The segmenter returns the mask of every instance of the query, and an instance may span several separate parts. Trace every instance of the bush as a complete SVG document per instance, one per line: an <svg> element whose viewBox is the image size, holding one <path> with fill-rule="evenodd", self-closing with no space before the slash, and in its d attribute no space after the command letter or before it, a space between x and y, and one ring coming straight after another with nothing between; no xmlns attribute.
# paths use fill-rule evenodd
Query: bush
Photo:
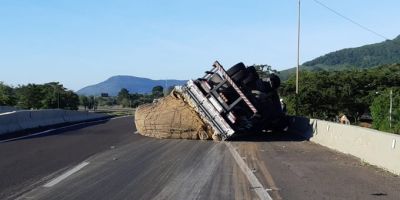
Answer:
<svg viewBox="0 0 400 200"><path fill-rule="evenodd" d="M395 134L400 134L400 88L394 88L393 90L392 103L393 101L392 112L392 124L390 128L389 114L390 104L390 89L387 89L382 92L378 93L374 99L372 104L370 108L373 121L373 128L383 131L397 133Z"/></svg>

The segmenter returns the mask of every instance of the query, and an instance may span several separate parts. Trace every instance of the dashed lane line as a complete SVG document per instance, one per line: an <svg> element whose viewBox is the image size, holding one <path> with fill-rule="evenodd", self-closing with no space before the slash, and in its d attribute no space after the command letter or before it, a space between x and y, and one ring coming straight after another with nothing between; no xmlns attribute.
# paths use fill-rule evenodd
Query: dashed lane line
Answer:
<svg viewBox="0 0 400 200"><path fill-rule="evenodd" d="M68 177L77 172L89 164L89 162L82 162L82 163L76 166L68 171L57 177L52 180L44 185L42 186L45 187L52 187Z"/></svg>

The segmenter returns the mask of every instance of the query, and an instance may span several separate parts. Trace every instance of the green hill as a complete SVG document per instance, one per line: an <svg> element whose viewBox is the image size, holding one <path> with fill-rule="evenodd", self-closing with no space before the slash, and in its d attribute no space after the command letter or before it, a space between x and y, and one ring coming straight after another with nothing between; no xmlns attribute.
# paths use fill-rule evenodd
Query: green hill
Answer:
<svg viewBox="0 0 400 200"><path fill-rule="evenodd" d="M333 52L327 54L319 57L313 60L303 63L302 70L309 70L314 71L329 70L327 71L338 70L351 69L368 68L387 64L400 63L400 35L392 40L387 40L383 42L372 44L354 48L348 48ZM283 80L287 80L287 79L291 74L295 73L295 68L289 68L291 69L284 70L280 72L280 75Z"/></svg>

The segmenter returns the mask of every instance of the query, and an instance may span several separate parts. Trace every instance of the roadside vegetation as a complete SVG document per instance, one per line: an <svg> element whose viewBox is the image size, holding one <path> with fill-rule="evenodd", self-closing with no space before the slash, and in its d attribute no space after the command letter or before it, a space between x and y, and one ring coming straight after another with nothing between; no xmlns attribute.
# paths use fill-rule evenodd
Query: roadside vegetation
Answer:
<svg viewBox="0 0 400 200"><path fill-rule="evenodd" d="M152 90L152 94L148 94L130 93L126 88L122 88L116 97L106 95L104 96L79 96L80 101L80 105L85 109L92 109L96 110L99 107L106 107L119 106L125 108L135 108L142 104L149 103L153 102L153 100L163 97L165 92L163 86L155 86ZM171 88L168 89L171 90Z"/></svg>
<svg viewBox="0 0 400 200"><path fill-rule="evenodd" d="M324 120L335 121L342 114L346 115L353 124L357 124L367 118L372 116L372 127L383 131L387 131L400 134L400 64L393 64L367 69L358 69L338 71L301 71L299 83L299 95L295 96L296 78L293 74L287 81L283 82L280 92L287 106L288 113L294 115L295 114ZM389 111L390 103L390 91L392 91L392 105L391 124Z"/></svg>
<svg viewBox="0 0 400 200"><path fill-rule="evenodd" d="M173 88L169 88L166 92L162 86L158 86L154 87L151 94L145 94L131 93L123 87L116 97L106 95L98 96L79 96L71 90L66 89L63 85L57 82L53 82L42 84L34 84L20 85L16 87L10 86L0 81L0 106L12 106L21 109L56 109L56 108L72 110L76 110L80 107L85 110L96 110L100 107L108 107L117 106L125 108L135 108L140 105L153 102L153 100L164 96L164 94L168 94Z"/></svg>
<svg viewBox="0 0 400 200"><path fill-rule="evenodd" d="M56 108L74 110L78 110L79 101L79 97L74 92L63 87L63 85L57 82L52 82L44 84L33 84L21 85L14 87L7 85L0 81L0 106L14 106L23 109L52 109Z"/></svg>

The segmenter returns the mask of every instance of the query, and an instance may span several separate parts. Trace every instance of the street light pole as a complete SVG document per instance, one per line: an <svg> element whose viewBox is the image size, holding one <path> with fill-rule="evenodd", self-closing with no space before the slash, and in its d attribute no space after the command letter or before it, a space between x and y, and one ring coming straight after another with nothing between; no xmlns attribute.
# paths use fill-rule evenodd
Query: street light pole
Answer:
<svg viewBox="0 0 400 200"><path fill-rule="evenodd" d="M299 59L300 53L300 20L301 4L300 0L298 0L298 26L297 43L297 60L296 77L296 95L298 95L299 91L299 69L300 63Z"/></svg>
<svg viewBox="0 0 400 200"><path fill-rule="evenodd" d="M58 109L60 109L60 92L58 90Z"/></svg>
<svg viewBox="0 0 400 200"><path fill-rule="evenodd" d="M389 126L391 130L392 127L392 112L393 100L392 95L393 97L393 91L391 88L390 93L390 102L389 117Z"/></svg>

